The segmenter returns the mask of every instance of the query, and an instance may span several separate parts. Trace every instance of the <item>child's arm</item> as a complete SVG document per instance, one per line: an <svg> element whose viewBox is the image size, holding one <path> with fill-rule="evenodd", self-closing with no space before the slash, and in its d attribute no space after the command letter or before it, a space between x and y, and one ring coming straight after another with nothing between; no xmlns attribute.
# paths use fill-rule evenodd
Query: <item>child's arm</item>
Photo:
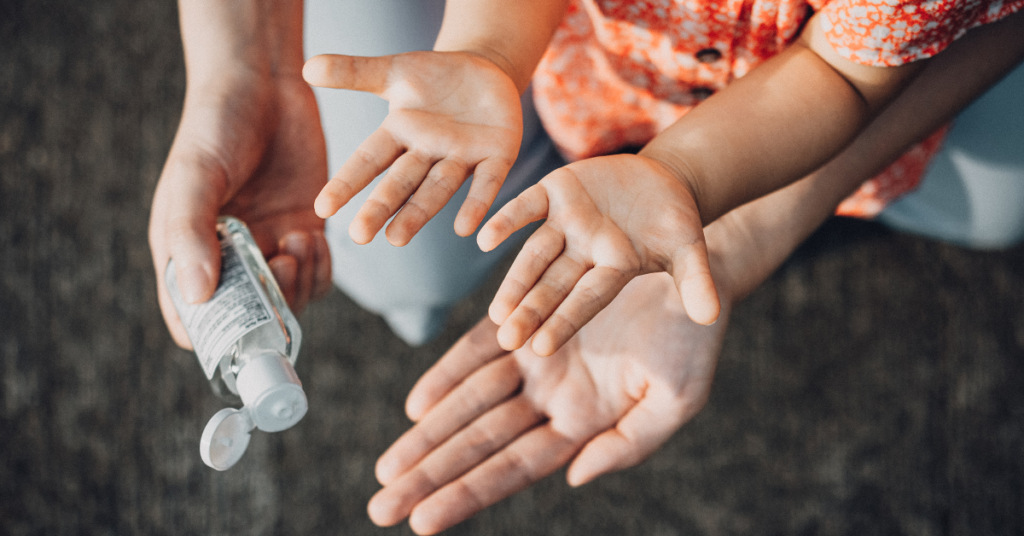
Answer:
<svg viewBox="0 0 1024 536"><path fill-rule="evenodd" d="M505 349L517 349L535 334L531 349L541 355L550 355L598 312L634 276L661 270L672 274L690 317L701 324L714 321L719 305L705 257L701 220L717 214L726 206L763 193L758 187L778 188L772 181L788 181L793 173L809 173L848 139L909 75L903 67L890 70L847 65L849 78L842 77L808 46L824 46L814 18L801 43L697 107L638 154L582 160L556 171L501 209L482 229L478 239L483 250L492 248L527 223L547 218L545 224L528 240L490 306L491 320L502 325L498 338ZM924 111L906 116L906 127L924 125ZM885 130L868 137L880 145L894 141ZM689 177L700 177L708 185L704 190L690 189ZM810 89L786 82L800 72L810 73L798 79ZM861 161L845 156L842 165L859 166ZM931 107L940 94L918 104ZM857 158L877 161L873 152ZM789 99L781 97L781 89L789 87ZM700 201L700 192L711 201L701 206ZM781 109L793 117L777 117ZM777 154L771 150L772 144L781 146Z"/></svg>
<svg viewBox="0 0 1024 536"><path fill-rule="evenodd" d="M372 92L389 101L389 114L382 125L357 150L319 194L315 204L317 215L329 217L386 169L388 173L356 215L349 233L358 244L368 243L393 215L385 235L395 245L405 245L445 204L471 173L474 177L470 191L456 218L455 231L465 237L473 232L486 215L518 153L523 129L519 99L564 11L566 0L548 1L453 0L447 3L442 28L433 52L419 52L372 58L326 55L309 59L304 70L305 79L313 85Z"/></svg>
<svg viewBox="0 0 1024 536"><path fill-rule="evenodd" d="M733 208L792 182L815 170L842 150L875 115L902 90L928 61L920 61L896 67L872 67L858 64L841 57L824 37L819 13L810 19L797 42L708 99L652 140L640 153L661 163L692 191L703 222L707 224Z"/></svg>

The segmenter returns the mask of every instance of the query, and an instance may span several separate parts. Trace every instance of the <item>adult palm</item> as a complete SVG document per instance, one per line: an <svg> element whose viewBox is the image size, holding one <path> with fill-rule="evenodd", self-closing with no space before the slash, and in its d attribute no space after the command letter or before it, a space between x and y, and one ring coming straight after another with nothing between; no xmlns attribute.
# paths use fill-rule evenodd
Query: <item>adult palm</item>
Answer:
<svg viewBox="0 0 1024 536"><path fill-rule="evenodd" d="M379 525L393 525L408 516L414 532L431 535L471 516L476 512L528 486L570 462L567 478L571 485L581 485L605 473L633 466L646 458L703 407L707 399L726 323L725 318L711 326L700 326L689 320L669 275L660 273L638 277L606 308L553 356L541 358L525 347L510 353L501 349L496 340L497 326L485 318L424 374L409 395L406 410L416 425L394 443L377 463L377 479L385 486L369 501L369 515Z"/></svg>

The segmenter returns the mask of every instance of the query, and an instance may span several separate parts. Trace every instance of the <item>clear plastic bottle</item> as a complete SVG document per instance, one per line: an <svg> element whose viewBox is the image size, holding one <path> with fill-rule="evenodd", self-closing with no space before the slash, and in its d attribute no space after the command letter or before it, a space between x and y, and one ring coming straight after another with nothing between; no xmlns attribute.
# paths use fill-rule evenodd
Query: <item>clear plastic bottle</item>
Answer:
<svg viewBox="0 0 1024 536"><path fill-rule="evenodd" d="M269 432L282 431L296 424L306 413L308 404L300 382L293 368L301 342L301 331L256 243L245 225L235 217L221 217L216 225L223 258L218 289L206 303L189 305L180 296L172 258L166 269L166 284L178 314L188 334L200 363L216 394L231 403L243 403L242 409L226 408L215 414L204 431L200 447L202 460L214 469L227 470L239 460L247 447L251 431L256 428Z"/></svg>

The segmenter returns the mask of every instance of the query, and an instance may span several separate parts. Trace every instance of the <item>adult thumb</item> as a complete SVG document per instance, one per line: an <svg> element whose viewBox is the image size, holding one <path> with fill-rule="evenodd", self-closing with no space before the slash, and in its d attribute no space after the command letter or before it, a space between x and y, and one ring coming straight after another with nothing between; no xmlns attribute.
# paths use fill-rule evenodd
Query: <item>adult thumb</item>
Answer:
<svg viewBox="0 0 1024 536"><path fill-rule="evenodd" d="M218 281L220 269L220 248L216 233L216 223L223 194L214 190L216 184L224 184L222 167L203 164L203 158L172 151L155 192L149 230L150 243L157 279L158 295L163 316L174 339L180 346L189 347L187 336L174 308L166 284L166 269L170 260L174 260L175 277L182 297L187 303L201 303L211 297Z"/></svg>

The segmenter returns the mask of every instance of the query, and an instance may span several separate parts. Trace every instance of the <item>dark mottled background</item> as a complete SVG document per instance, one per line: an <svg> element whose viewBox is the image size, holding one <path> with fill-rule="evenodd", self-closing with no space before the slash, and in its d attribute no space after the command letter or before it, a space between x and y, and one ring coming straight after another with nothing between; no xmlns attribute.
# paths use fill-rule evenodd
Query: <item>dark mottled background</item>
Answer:
<svg viewBox="0 0 1024 536"><path fill-rule="evenodd" d="M366 518L364 505L375 489L372 462L408 426L401 411L404 395L422 371L481 314L494 282L461 305L441 341L413 350L391 336L382 322L335 292L302 315L307 340L298 367L313 405L303 424L285 434L257 434L243 462L225 474L204 467L196 449L205 420L219 408L192 355L174 347L158 314L145 232L151 195L180 113L184 75L173 1L1 0L0 5L0 466L0 534L408 534L408 528L377 529ZM1024 531L1024 310L1024 248L998 253L971 252L882 230L869 224L836 221L817 234L799 254L736 311L709 406L644 465L573 491L558 474L450 531L454 534L616 535L819 534L1018 534Z"/></svg>

